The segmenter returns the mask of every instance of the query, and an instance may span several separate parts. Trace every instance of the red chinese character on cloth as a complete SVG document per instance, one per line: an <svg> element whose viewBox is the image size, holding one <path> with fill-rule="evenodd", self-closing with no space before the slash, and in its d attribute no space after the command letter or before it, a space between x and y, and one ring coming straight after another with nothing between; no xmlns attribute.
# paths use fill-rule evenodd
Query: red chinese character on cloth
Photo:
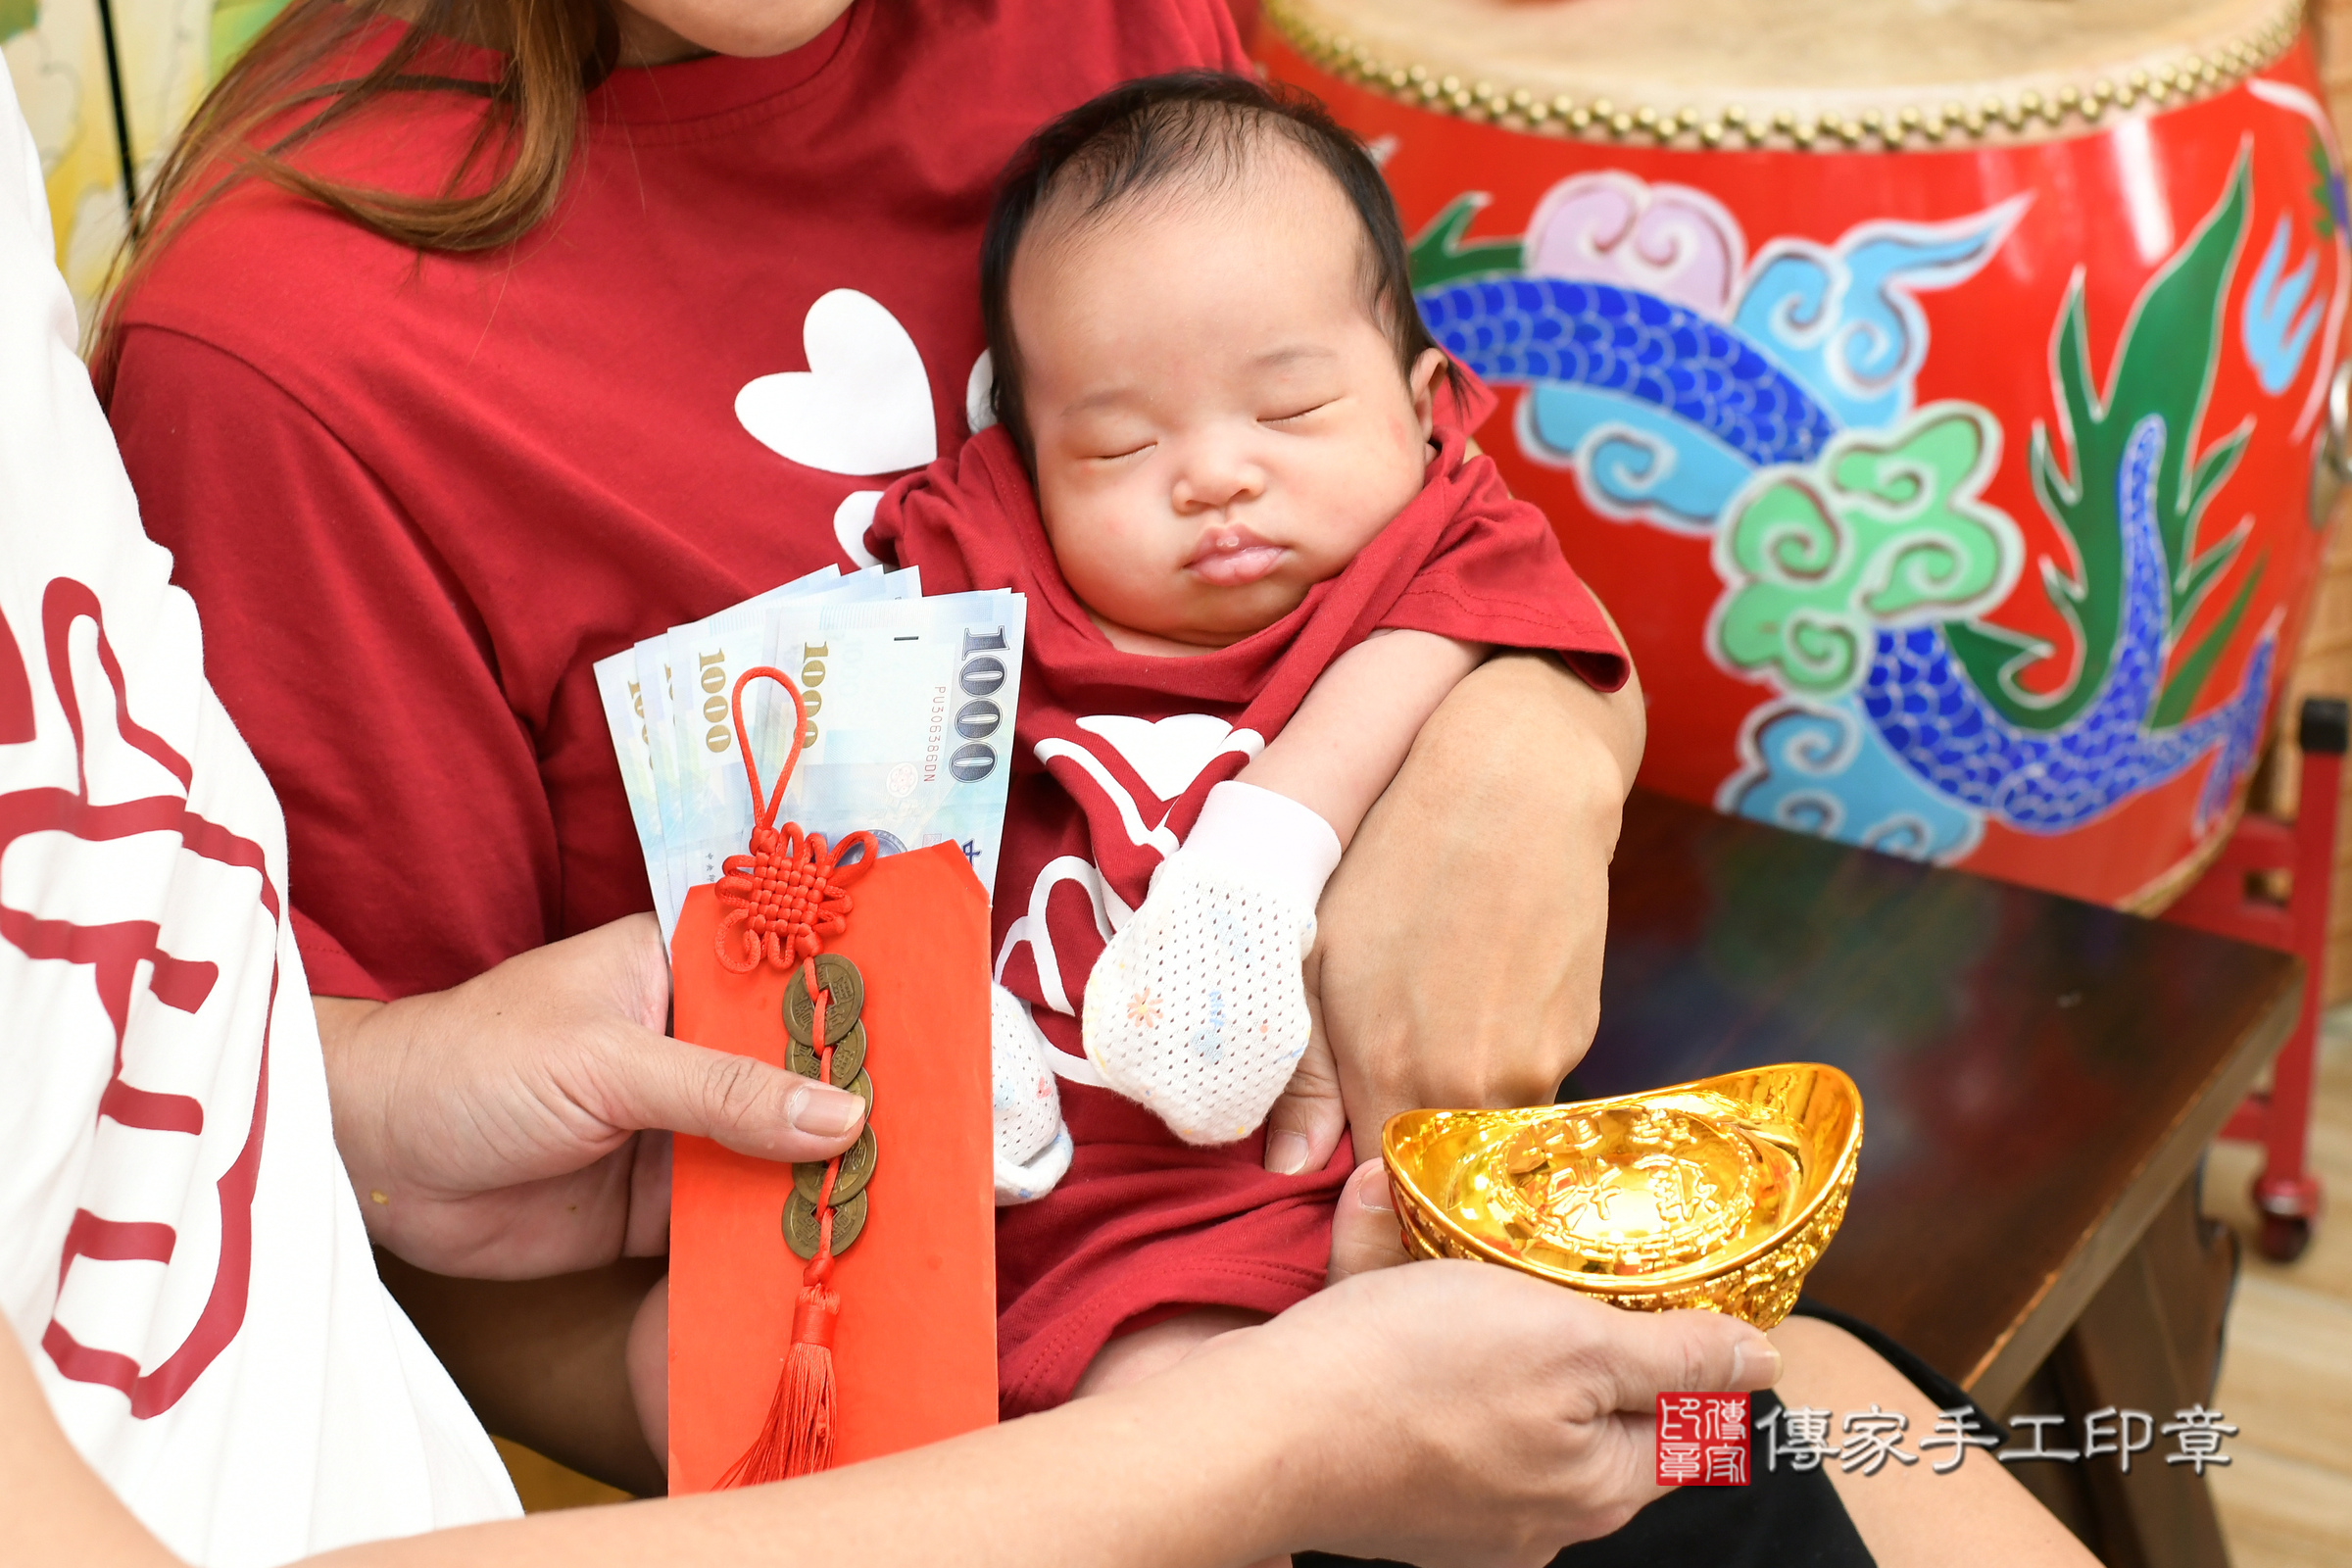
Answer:
<svg viewBox="0 0 2352 1568"><path fill-rule="evenodd" d="M1745 1394L1662 1394L1657 1400L1657 1484L1664 1486L1743 1486L1748 1484L1749 1396Z"/></svg>
<svg viewBox="0 0 2352 1568"><path fill-rule="evenodd" d="M284 913L260 845L191 808L194 766L159 735L135 722L125 674L107 634L100 598L83 583L60 576L43 593L41 633L49 674L74 749L74 789L54 785L0 791L0 853L21 841L37 841L58 857L73 847L177 843L173 855L249 877L260 914L275 929ZM62 1377L121 1391L134 1419L148 1420L172 1409L242 1330L251 1286L254 1207L268 1110L270 1016L265 1015L248 1125L218 1129L238 1151L215 1183L218 1210L211 1257L163 1219L74 1210L60 1254L57 1294L62 1300L77 1263L142 1262L213 1272L200 1308L178 1345L161 1353L83 1343L53 1311L39 1342ZM0 904L0 940L29 959L83 969L113 1037L113 1069L97 1102L96 1116L127 1130L203 1139L209 1131L205 1103L189 1096L134 1086L143 1033L132 1024L143 998L190 1017L201 1013L222 974L219 962L166 950L163 926L136 885L121 890L124 913L107 920ZM123 748L161 768L177 788L119 800L92 786L93 724L109 718ZM34 740L35 716L26 667L13 629L0 618L0 746ZM94 626L92 653L113 693L86 704L76 685L68 640L83 619ZM117 1201L135 1211L139 1189L136 1166L110 1168ZM268 994L271 1015L277 1001L277 975L272 961ZM83 878L95 895L111 891L94 871Z"/></svg>

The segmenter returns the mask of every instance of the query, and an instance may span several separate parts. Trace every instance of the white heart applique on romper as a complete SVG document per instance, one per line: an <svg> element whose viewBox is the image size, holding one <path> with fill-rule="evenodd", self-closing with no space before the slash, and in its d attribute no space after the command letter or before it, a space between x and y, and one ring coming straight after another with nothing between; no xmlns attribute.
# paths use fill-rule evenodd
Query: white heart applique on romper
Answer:
<svg viewBox="0 0 2352 1568"><path fill-rule="evenodd" d="M784 458L808 467L851 476L892 473L928 465L938 454L931 389L922 358L909 334L886 307L862 292L843 287L824 294L809 307L802 329L808 369L759 376L738 392L734 412L749 433Z"/></svg>
<svg viewBox="0 0 2352 1568"><path fill-rule="evenodd" d="M1233 751L1253 759L1264 749L1264 739L1253 729L1237 730L1224 720L1208 714L1183 713L1152 721L1129 715L1094 715L1076 718L1075 725L1107 741L1161 802L1172 802L1183 795L1214 758Z"/></svg>

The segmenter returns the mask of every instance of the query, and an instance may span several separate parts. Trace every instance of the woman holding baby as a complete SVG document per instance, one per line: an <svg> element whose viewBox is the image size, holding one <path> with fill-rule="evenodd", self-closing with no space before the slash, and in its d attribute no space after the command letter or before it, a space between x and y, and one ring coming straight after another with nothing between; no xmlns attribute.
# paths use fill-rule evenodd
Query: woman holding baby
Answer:
<svg viewBox="0 0 2352 1568"><path fill-rule="evenodd" d="M667 1128L703 1132L773 1158L845 1145L860 1116L851 1097L748 1063L652 1081L637 1067L667 1017L667 971L589 665L642 636L886 542L866 530L894 477L955 455L1002 404L1006 351L1022 353L1024 460L1054 518L1045 444L1065 440L1083 488L1161 438L1112 450L1165 411L1144 373L1105 387L999 330L993 370L978 286L981 234L1004 164L1039 125L1124 79L1198 67L1248 71L1228 15L1211 0L679 0L529 8L502 0L430 0L370 10L299 0L211 97L147 198L144 233L98 341L96 372L148 523L205 616L208 672L285 802L294 913L334 1082L338 1138L393 1284L493 1427L639 1491L660 1491ZM1379 1278L1308 1301L1326 1244L1341 1274L1390 1260L1377 1181L1348 1181L1389 1113L1412 1105L1543 1102L1592 1037L1617 814L1642 748L1639 689L1602 690L1617 651L1596 606L1574 638L1496 636L1476 621L1364 612L1366 683L1344 709L1288 706L1348 735L1386 717L1395 754L1371 775L1229 766L1219 787L1269 791L1327 822L1337 867L1304 901L1314 1030L1214 1179L1292 1214L1273 1285L1240 1299L1193 1291L1065 1346L1040 1405L1114 1384L1207 1447L1260 1343L1255 1332L1186 1356L1219 1330L1281 1313L1263 1336L1314 1362L1296 1443L1339 1456L1384 1397L1442 1409L1442 1394L1371 1386L1382 1314L1434 1306ZM1078 1405L970 1446L1051 1475L1027 1556L1081 1556L1115 1528L1138 1559L1200 1562L1326 1544L1449 1559L1495 1551L1454 1506L1479 1489L1433 1475L1423 1525L1341 1531L1308 1503L1334 1481L1250 1445L1232 1486L1264 1500L1264 1525L1202 1543L1132 1496L1115 1524L1075 1503L1117 1424ZM1994 1465L1947 1477L1812 1478L1802 1529L1859 1561L1926 1561L1967 1539L2057 1562L2073 1544ZM1394 317L1355 344L1396 381L1362 416L1399 422L1398 497L1465 469L1464 436L1430 361ZM1072 597L1071 635L1206 669L1317 593L1342 594L1354 549L1233 623L1114 612ZM1798 1320L1778 1334L1789 1402L1936 1413L1931 1397L1837 1328ZM755 1540L765 1500L751 1494L564 1542L572 1558L660 1560L662 1540ZM828 1518L1006 1474L966 1452L822 1479ZM1711 1562L1763 1546L1761 1514L1688 1494L1641 1516L1650 1557L1681 1541ZM1554 1366L1563 1414L1647 1396L1599 1349ZM1135 308L1209 262L1171 227L1152 266L1102 296ZM1517 1560L1623 1516L1529 1512ZM1249 592L1264 538L1235 534L1206 564ZM1193 502L1214 511L1251 483L1239 448L1200 459L1230 469ZM1523 1478L1531 1494L1627 1486L1558 1467ZM407 1115L418 1084L466 1086L444 1117ZM1072 326L1116 353L1152 351L1101 315ZM1736 1369L1691 1359L1692 1387L1727 1386ZM1265 374L1313 380L1313 344ZM1312 390L1273 424L1338 406ZM913 1560L883 1532L863 1561ZM1364 698L1404 686L1407 720Z"/></svg>

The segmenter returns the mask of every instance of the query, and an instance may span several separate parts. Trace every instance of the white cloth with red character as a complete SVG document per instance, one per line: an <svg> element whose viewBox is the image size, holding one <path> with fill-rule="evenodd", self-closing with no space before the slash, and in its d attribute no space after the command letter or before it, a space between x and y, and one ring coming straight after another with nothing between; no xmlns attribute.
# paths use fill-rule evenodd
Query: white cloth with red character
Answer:
<svg viewBox="0 0 2352 1568"><path fill-rule="evenodd" d="M287 918L285 827L272 790L206 681L196 608L171 581L172 559L141 532L136 505L74 344L74 309L55 267L40 164L5 73L0 73L0 1309L74 1446L169 1549L205 1568L261 1568L354 1543L516 1514L515 1494L484 1431L376 1276L362 1216L335 1148L311 996Z"/></svg>

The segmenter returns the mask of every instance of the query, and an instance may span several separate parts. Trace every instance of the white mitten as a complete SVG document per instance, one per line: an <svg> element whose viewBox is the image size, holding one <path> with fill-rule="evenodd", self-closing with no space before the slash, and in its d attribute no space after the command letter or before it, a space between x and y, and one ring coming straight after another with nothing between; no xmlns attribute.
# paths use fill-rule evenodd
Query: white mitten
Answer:
<svg viewBox="0 0 2352 1568"><path fill-rule="evenodd" d="M1089 976L1083 1019L1085 1052L1112 1090L1153 1110L1183 1141L1199 1145L1230 1144L1257 1128L1288 1082L1312 1031L1300 965L1315 937L1315 905L1342 853L1335 831L1316 811L1273 791L1229 781L1212 788L1191 836L1154 872L1147 899L1110 942Z"/></svg>
<svg viewBox="0 0 2352 1568"><path fill-rule="evenodd" d="M1023 1002L1000 985L992 987L992 1066L994 1116L994 1180L996 1204L1004 1206L1031 1201L1049 1192L1068 1170L1074 1148L1059 1111L1058 1091L1046 1054L1051 1050Z"/></svg>

